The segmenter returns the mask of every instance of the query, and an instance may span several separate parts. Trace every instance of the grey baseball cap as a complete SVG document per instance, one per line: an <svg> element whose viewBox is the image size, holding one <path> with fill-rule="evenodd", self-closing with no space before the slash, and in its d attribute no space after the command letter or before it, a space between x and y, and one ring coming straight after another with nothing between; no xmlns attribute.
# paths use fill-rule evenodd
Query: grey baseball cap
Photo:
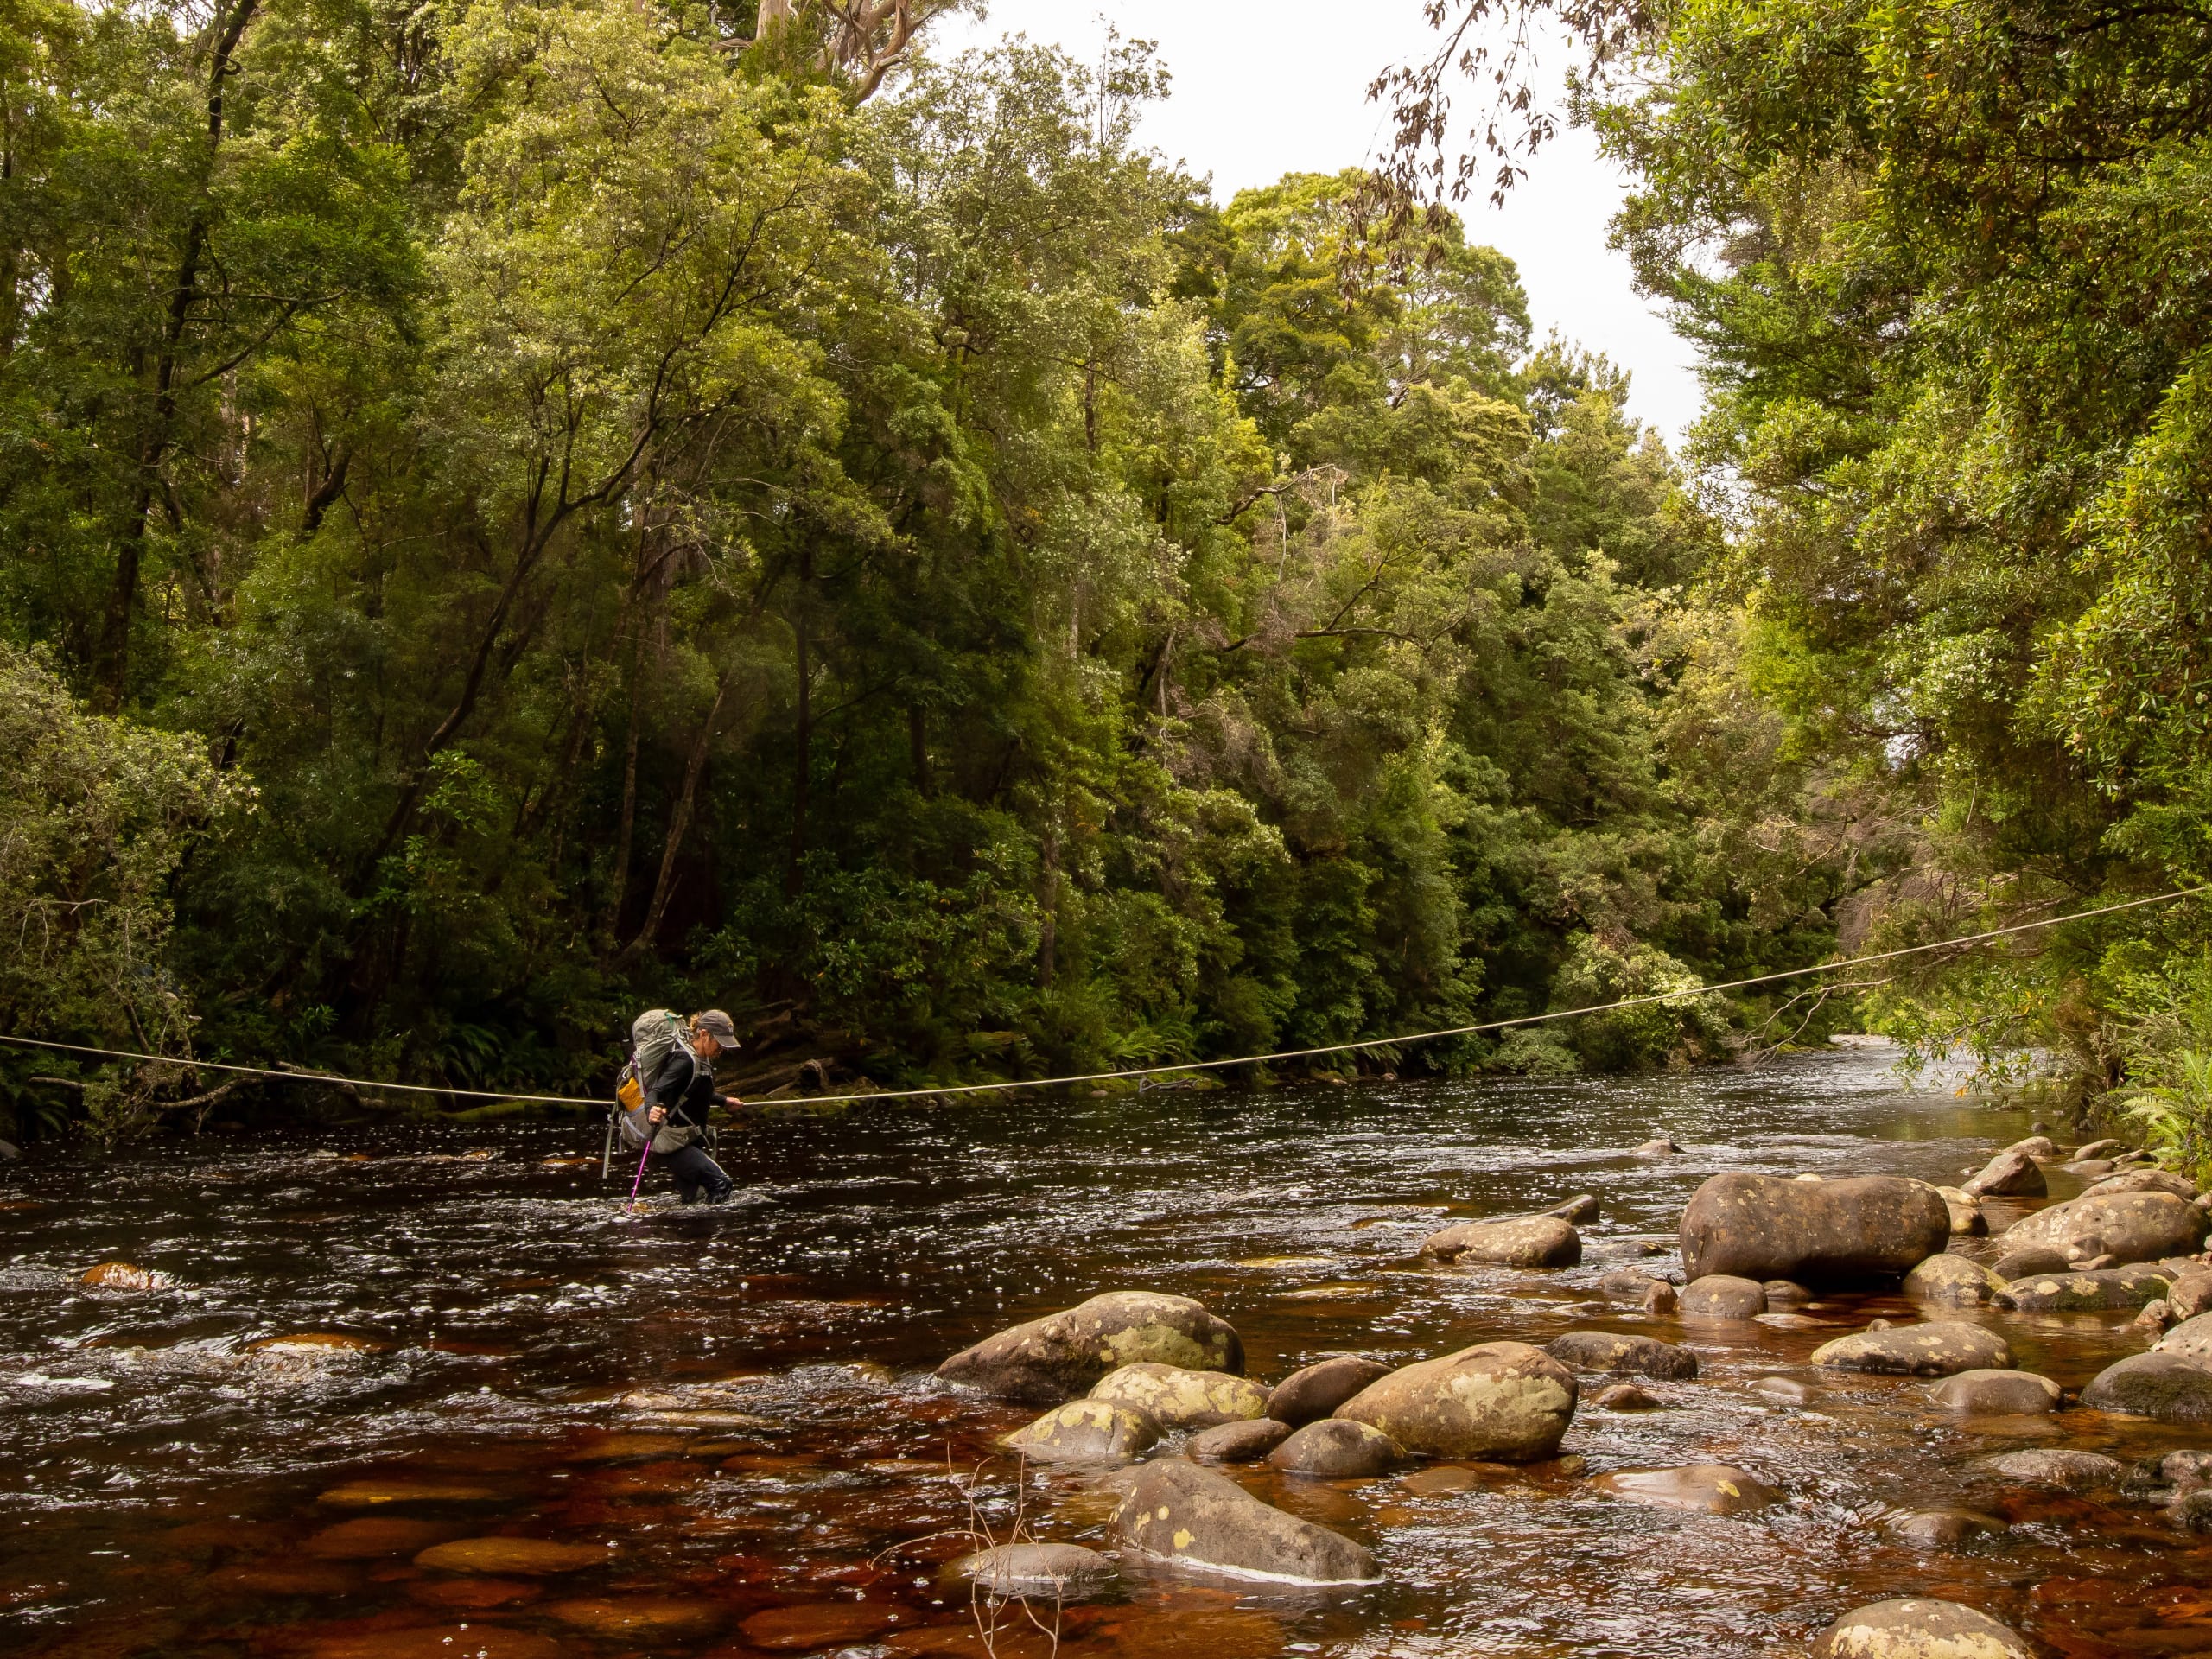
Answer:
<svg viewBox="0 0 2212 1659"><path fill-rule="evenodd" d="M727 1046L736 1046L738 1041L733 1021L727 1013L718 1009L709 1009L695 1015L692 1023L695 1029L711 1035L719 1042Z"/></svg>

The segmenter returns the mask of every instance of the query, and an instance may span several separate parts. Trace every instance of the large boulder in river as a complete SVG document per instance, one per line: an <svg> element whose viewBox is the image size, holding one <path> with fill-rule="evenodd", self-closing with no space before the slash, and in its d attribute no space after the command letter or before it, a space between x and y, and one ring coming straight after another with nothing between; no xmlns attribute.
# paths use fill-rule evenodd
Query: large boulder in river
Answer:
<svg viewBox="0 0 2212 1659"><path fill-rule="evenodd" d="M1371 1383L1388 1375L1391 1368L1382 1363L1352 1355L1335 1355L1300 1369L1277 1384L1267 1397L1266 1415L1295 1427L1330 1416L1342 1404Z"/></svg>
<svg viewBox="0 0 2212 1659"><path fill-rule="evenodd" d="M1874 1603L1847 1613L1822 1634L1811 1649L1812 1659L2033 1659L2034 1650L2018 1633L1980 1611L1957 1603L1923 1598L1907 1598Z"/></svg>
<svg viewBox="0 0 2212 1659"><path fill-rule="evenodd" d="M1832 1341L1814 1351L1812 1363L1832 1369L1889 1375L1947 1376L1974 1370L2010 1370L2013 1357L2003 1338L1982 1326L1958 1321L1934 1321L1918 1325L1866 1331Z"/></svg>
<svg viewBox="0 0 2212 1659"><path fill-rule="evenodd" d="M2082 1197L2110 1195L2131 1192L2164 1192L2190 1202L2200 1197L2196 1184L2179 1175L2156 1168L2127 1171L2100 1179L2082 1193Z"/></svg>
<svg viewBox="0 0 2212 1659"><path fill-rule="evenodd" d="M2012 1281L2005 1288L2006 1299L2015 1309L2024 1312L2080 1312L2141 1308L2164 1295L2171 1284L2166 1276L2138 1268L2039 1274Z"/></svg>
<svg viewBox="0 0 2212 1659"><path fill-rule="evenodd" d="M1990 1196L2044 1196L2048 1190L2044 1176L2032 1155L2017 1147L1997 1154L1979 1173L1963 1183L1962 1191L1977 1198Z"/></svg>
<svg viewBox="0 0 2212 1659"><path fill-rule="evenodd" d="M1930 1399L1948 1410L1969 1415L2018 1415L2044 1414L2056 1410L2063 1399L2063 1390L2055 1381L2034 1373L2013 1370L1971 1370L1954 1374L1928 1390Z"/></svg>
<svg viewBox="0 0 2212 1659"><path fill-rule="evenodd" d="M1530 1268L1573 1266L1580 1261L1581 1242L1573 1224L1556 1217L1539 1216L1465 1223L1447 1227L1423 1240L1421 1254L1452 1262L1494 1264Z"/></svg>
<svg viewBox="0 0 2212 1659"><path fill-rule="evenodd" d="M2105 1369L2082 1392L2082 1403L2094 1408L2177 1424L2212 1424L2212 1372L2175 1355L2153 1351L2128 1357Z"/></svg>
<svg viewBox="0 0 2212 1659"><path fill-rule="evenodd" d="M2167 1332L2154 1345L2154 1351L2168 1354L2212 1370L2212 1313L2202 1313L2185 1319Z"/></svg>
<svg viewBox="0 0 2212 1659"><path fill-rule="evenodd" d="M1147 1414L1110 1402L1084 1399L1061 1405L1021 1429L1001 1438L1007 1449L1037 1462L1127 1463L1160 1440L1160 1427Z"/></svg>
<svg viewBox="0 0 2212 1659"><path fill-rule="evenodd" d="M1192 1435L1185 1446L1185 1455L1198 1462L1226 1464L1246 1464L1262 1462L1293 1432L1290 1424L1266 1417L1223 1424Z"/></svg>
<svg viewBox="0 0 2212 1659"><path fill-rule="evenodd" d="M1539 1349L1519 1342L1499 1342L1472 1346L1446 1357L1402 1367L1373 1383L1337 1409L1336 1416L1368 1423L1416 1453L1445 1459L1528 1461L1553 1456L1575 1409L1578 1388L1573 1372Z"/></svg>
<svg viewBox="0 0 2212 1659"><path fill-rule="evenodd" d="M2171 1193L2154 1191L2092 1195L2050 1206L2021 1220L2005 1235L2007 1249L2040 1243L2058 1249L2072 1262L2108 1254L2116 1264L2153 1262L2196 1251L2206 1234L2207 1217L2189 1202Z"/></svg>
<svg viewBox="0 0 2212 1659"><path fill-rule="evenodd" d="M1694 1280L1685 1287L1679 1299L1679 1311L1684 1319L1748 1320L1766 1311L1767 1298L1764 1287L1760 1282L1732 1274L1714 1274Z"/></svg>
<svg viewBox="0 0 2212 1659"><path fill-rule="evenodd" d="M1077 1306L1002 1331L944 1361L935 1374L1006 1400L1049 1404L1084 1394L1109 1372L1129 1363L1152 1362L1192 1370L1243 1373L1244 1351L1236 1331L1189 1298L1146 1292L1113 1292L1094 1297Z"/></svg>
<svg viewBox="0 0 2212 1659"><path fill-rule="evenodd" d="M1406 1450L1389 1436L1360 1421L1332 1418L1310 1423L1293 1433L1269 1454L1267 1462L1281 1471L1327 1479L1368 1479L1402 1469L1409 1461Z"/></svg>
<svg viewBox="0 0 2212 1659"><path fill-rule="evenodd" d="M1191 1370L1151 1362L1142 1362L1116 1369L1093 1386L1088 1398L1112 1402L1149 1415L1165 1430L1206 1428L1227 1422L1259 1418L1266 1414L1268 1395L1258 1384L1227 1372Z"/></svg>
<svg viewBox="0 0 2212 1659"><path fill-rule="evenodd" d="M1226 1477L1182 1459L1163 1459L1145 1465L1136 1474L1112 1518L1121 1544L1158 1560L1190 1568L1281 1582L1321 1585L1373 1583L1381 1578L1370 1552L1348 1538L1271 1507Z"/></svg>
<svg viewBox="0 0 2212 1659"><path fill-rule="evenodd" d="M1596 1331L1578 1331L1567 1333L1546 1344L1545 1352L1576 1371L1635 1375L1674 1381L1689 1380L1698 1376L1699 1362L1691 1351L1647 1337Z"/></svg>
<svg viewBox="0 0 2212 1659"><path fill-rule="evenodd" d="M1904 1293L1916 1300L1953 1306L1992 1305L2005 1292L2006 1283L1982 1265L1961 1255L1947 1253L1930 1256L1916 1266L1904 1279Z"/></svg>
<svg viewBox="0 0 2212 1659"><path fill-rule="evenodd" d="M1937 1188L1918 1180L1882 1176L1802 1182L1751 1174L1732 1173L1710 1177L1692 1197L1681 1223L1681 1246L1686 1273L1691 1281L1718 1273L1762 1281L1783 1277L1812 1283L1902 1275L1923 1259L1945 1250L1951 1235L1951 1211Z"/></svg>

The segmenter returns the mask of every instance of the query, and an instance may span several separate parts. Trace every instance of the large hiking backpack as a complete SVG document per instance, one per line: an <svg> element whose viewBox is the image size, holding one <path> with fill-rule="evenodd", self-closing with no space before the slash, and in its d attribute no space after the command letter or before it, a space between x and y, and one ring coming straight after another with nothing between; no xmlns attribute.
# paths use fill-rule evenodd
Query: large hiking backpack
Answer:
<svg viewBox="0 0 2212 1659"><path fill-rule="evenodd" d="M690 1047L685 1026L681 1017L666 1008L648 1009L636 1019L631 1029L630 1056L617 1076L616 1104L611 1111L601 1173L611 1173L613 1152L618 1139L629 1150L640 1150L647 1138L632 1126L626 1116L644 1103L644 1085L677 1046Z"/></svg>

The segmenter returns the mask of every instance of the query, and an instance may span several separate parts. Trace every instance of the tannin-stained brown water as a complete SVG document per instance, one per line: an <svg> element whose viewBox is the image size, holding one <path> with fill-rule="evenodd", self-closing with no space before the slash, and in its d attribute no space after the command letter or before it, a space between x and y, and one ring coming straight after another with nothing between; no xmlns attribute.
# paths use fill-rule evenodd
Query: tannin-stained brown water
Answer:
<svg viewBox="0 0 2212 1659"><path fill-rule="evenodd" d="M399 1659L773 1653L1203 1656L1732 1655L1800 1652L1835 1613L1885 1597L1923 1592L1973 1602L2068 1656L2212 1652L2212 1552L2139 1501L2010 1489L1974 1466L1993 1452L2050 1444L2135 1458L2212 1438L2074 1408L2047 1421L1955 1419L1932 1408L1922 1382L1814 1373L1812 1348L1874 1316L1916 1317L1897 1299L1831 1296L1798 1315L1734 1325L1647 1319L1606 1306L1593 1287L1605 1269L1667 1246L1690 1192L1715 1171L1909 1174L1948 1182L2029 1128L2024 1115L1901 1088L1880 1056L1850 1052L1683 1076L1549 1082L1402 1083L882 1111L771 1124L723 1140L740 1203L680 1211L656 1175L639 1217L599 1176L597 1128L532 1126L167 1144L101 1160L51 1150L0 1173L0 1646L35 1653ZM1584 1403L1555 1463L1343 1484L1234 1471L1263 1497L1369 1543L1389 1580L1350 1595L1178 1578L1125 1560L1126 1592L1096 1606L979 1613L938 1572L982 1532L1100 1544L1113 1498L1096 1473L1016 1469L994 1441L1034 1414L940 1385L930 1368L985 1332L1116 1287L1192 1294L1236 1325L1262 1381L1333 1351L1404 1361L1503 1337L1539 1343L1578 1326L1646 1332L1695 1350L1697 1382L1649 1384L1667 1409L1616 1414ZM1580 1268L1551 1273L1424 1267L1414 1250L1440 1218L1539 1209L1586 1190L1604 1203ZM1601 1493L1592 1475L1701 1461L1739 1463L1787 1494L1777 1506L1727 1517L1646 1507ZM2113 1357L2148 1345L2125 1315L1989 1314L2026 1366L2076 1389ZM1895 1510L1949 1504L1998 1513L2012 1530L1958 1551L1905 1548L1881 1523ZM155 1288L92 1288L79 1275L116 1260L166 1276ZM1662 1128L1689 1150L1657 1161L1626 1151ZM1801 1404L1757 1390L1777 1374L1811 1386Z"/></svg>

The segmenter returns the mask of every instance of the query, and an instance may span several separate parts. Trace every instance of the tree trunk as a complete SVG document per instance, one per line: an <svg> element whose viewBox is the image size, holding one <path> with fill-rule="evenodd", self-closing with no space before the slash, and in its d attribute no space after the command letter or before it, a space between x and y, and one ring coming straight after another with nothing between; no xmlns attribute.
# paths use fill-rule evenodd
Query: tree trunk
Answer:
<svg viewBox="0 0 2212 1659"><path fill-rule="evenodd" d="M641 927L624 951L626 957L647 948L656 935L672 893L677 862L693 815L698 787L717 727L719 715L734 673L734 668L723 673L688 761L683 782L671 822L657 880Z"/></svg>
<svg viewBox="0 0 2212 1659"><path fill-rule="evenodd" d="M1044 890L1042 906L1043 913L1039 955L1039 985L1041 991L1051 989L1056 973L1057 916L1060 881L1060 845L1056 833L1047 833L1043 849Z"/></svg>
<svg viewBox="0 0 2212 1659"><path fill-rule="evenodd" d="M643 652L633 650L624 759L623 784L613 861L612 892L606 913L605 936L610 946L618 936L622 906L626 899L632 853L637 796L637 766L640 732L640 713Z"/></svg>
<svg viewBox="0 0 2212 1659"><path fill-rule="evenodd" d="M811 549L802 551L795 620L797 680L796 734L792 814L785 887L786 897L797 897L803 889L803 860L805 848L810 781L811 752L810 668L809 652L808 612L812 574Z"/></svg>
<svg viewBox="0 0 2212 1659"><path fill-rule="evenodd" d="M925 709L918 703L909 705L908 719L911 766L913 785L918 794L925 798L931 795L931 788L926 740L926 716Z"/></svg>

